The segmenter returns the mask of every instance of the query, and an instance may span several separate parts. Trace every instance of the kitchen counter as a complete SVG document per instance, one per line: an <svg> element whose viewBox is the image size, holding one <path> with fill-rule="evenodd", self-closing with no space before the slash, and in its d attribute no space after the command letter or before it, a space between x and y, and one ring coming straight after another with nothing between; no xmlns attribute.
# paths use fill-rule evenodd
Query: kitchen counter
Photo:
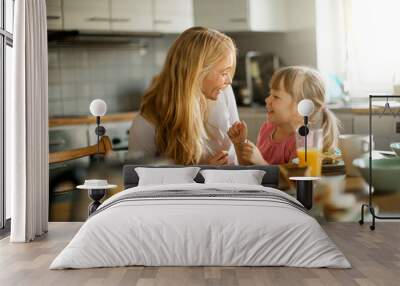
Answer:
<svg viewBox="0 0 400 286"><path fill-rule="evenodd" d="M369 113L369 106L367 101L359 101L361 102L346 103L328 104L328 106L333 112L338 113L365 114L365 115ZM96 120L94 116L88 115L89 116L67 117L61 117L49 118L49 127L52 127L68 125L95 124ZM119 113L114 114L106 115L101 118L102 122L107 122L130 121L138 114L138 110L133 112ZM244 114L255 114L253 113L261 114L259 113L265 114L266 110L264 105L255 104L252 106L238 106L239 113ZM397 102L396 107L391 108L391 113L398 114L400 115L400 102ZM374 106L373 109L374 113L379 113L384 111L384 106ZM390 114L387 110L384 114Z"/></svg>
<svg viewBox="0 0 400 286"><path fill-rule="evenodd" d="M53 127L69 125L95 124L96 123L96 119L93 115L87 116L69 117L65 117L49 118L49 127ZM112 122L127 121L132 121L135 116L140 112L136 111L135 112L119 113L107 115L101 117L101 122L104 123Z"/></svg>

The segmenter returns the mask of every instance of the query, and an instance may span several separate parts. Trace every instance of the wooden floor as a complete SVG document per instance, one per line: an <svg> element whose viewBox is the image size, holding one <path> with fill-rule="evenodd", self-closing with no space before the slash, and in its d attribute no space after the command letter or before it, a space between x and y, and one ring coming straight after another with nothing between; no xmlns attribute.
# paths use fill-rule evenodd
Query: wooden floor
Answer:
<svg viewBox="0 0 400 286"><path fill-rule="evenodd" d="M182 285L257 285L350 285L400 285L400 222L378 222L376 230L371 232L367 225L361 226L355 223L326 223L322 226L352 264L353 268L348 270L332 269L312 269L281 267L131 267L76 270L48 270L49 264L79 229L82 223L50 223L49 233L43 237L31 243L25 244L10 244L8 238L0 240L0 286L13 285L50 285L54 286L63 285L73 286L88 285L138 285L142 286L159 285L175 286Z"/></svg>

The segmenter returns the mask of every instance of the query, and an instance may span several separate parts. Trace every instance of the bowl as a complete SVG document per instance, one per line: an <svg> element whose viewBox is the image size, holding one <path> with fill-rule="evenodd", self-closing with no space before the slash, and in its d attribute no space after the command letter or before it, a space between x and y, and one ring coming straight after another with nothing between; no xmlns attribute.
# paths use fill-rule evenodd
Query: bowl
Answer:
<svg viewBox="0 0 400 286"><path fill-rule="evenodd" d="M399 158L400 156L400 143L391 143L390 146L391 148Z"/></svg>
<svg viewBox="0 0 400 286"><path fill-rule="evenodd" d="M372 159L372 185L374 188L375 193L382 192L393 192L400 191L400 157L393 157L395 158L390 158ZM365 157L353 160L353 165L357 167L365 181L369 183L369 158Z"/></svg>

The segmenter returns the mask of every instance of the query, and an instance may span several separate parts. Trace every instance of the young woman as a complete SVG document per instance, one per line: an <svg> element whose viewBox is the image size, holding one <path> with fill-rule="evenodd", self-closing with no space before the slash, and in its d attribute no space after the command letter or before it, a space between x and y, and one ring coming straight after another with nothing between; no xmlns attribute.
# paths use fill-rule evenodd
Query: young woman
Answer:
<svg viewBox="0 0 400 286"><path fill-rule="evenodd" d="M217 31L202 27L193 27L182 33L176 40L168 52L164 66L161 72L154 80L142 99L140 110L140 115L135 118L130 129L130 136L128 158L132 159L140 157L151 158L159 157L169 159L172 163L188 165L193 164L210 164L219 165L237 162L236 154L227 132L232 123L239 119L234 95L230 86L236 65L236 48L231 38Z"/></svg>

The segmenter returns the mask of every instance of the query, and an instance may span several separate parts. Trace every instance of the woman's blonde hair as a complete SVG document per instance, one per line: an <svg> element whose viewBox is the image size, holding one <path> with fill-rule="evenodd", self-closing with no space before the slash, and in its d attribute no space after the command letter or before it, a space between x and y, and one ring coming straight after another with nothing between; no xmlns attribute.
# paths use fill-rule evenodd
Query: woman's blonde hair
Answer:
<svg viewBox="0 0 400 286"><path fill-rule="evenodd" d="M282 85L286 92L292 96L296 103L300 102L303 99L308 99L312 100L315 106L314 112L310 117L310 126L320 126L323 130L323 152L331 151L336 147L339 135L339 128L340 122L332 112L326 107L325 102L326 91L324 82L319 73L315 70L307 67L299 66L290 66L282 68L275 72L270 82L270 88L279 90Z"/></svg>
<svg viewBox="0 0 400 286"><path fill-rule="evenodd" d="M207 116L206 99L201 90L203 79L216 64L230 53L233 57L233 68L231 72L233 78L236 62L236 48L231 38L217 31L202 27L194 27L185 31L177 38L168 52L162 71L152 82L142 99L140 110L141 115L155 125L155 142L158 153L175 161L176 164L182 164L186 165L199 163L202 155L205 142L208 137L204 122Z"/></svg>

